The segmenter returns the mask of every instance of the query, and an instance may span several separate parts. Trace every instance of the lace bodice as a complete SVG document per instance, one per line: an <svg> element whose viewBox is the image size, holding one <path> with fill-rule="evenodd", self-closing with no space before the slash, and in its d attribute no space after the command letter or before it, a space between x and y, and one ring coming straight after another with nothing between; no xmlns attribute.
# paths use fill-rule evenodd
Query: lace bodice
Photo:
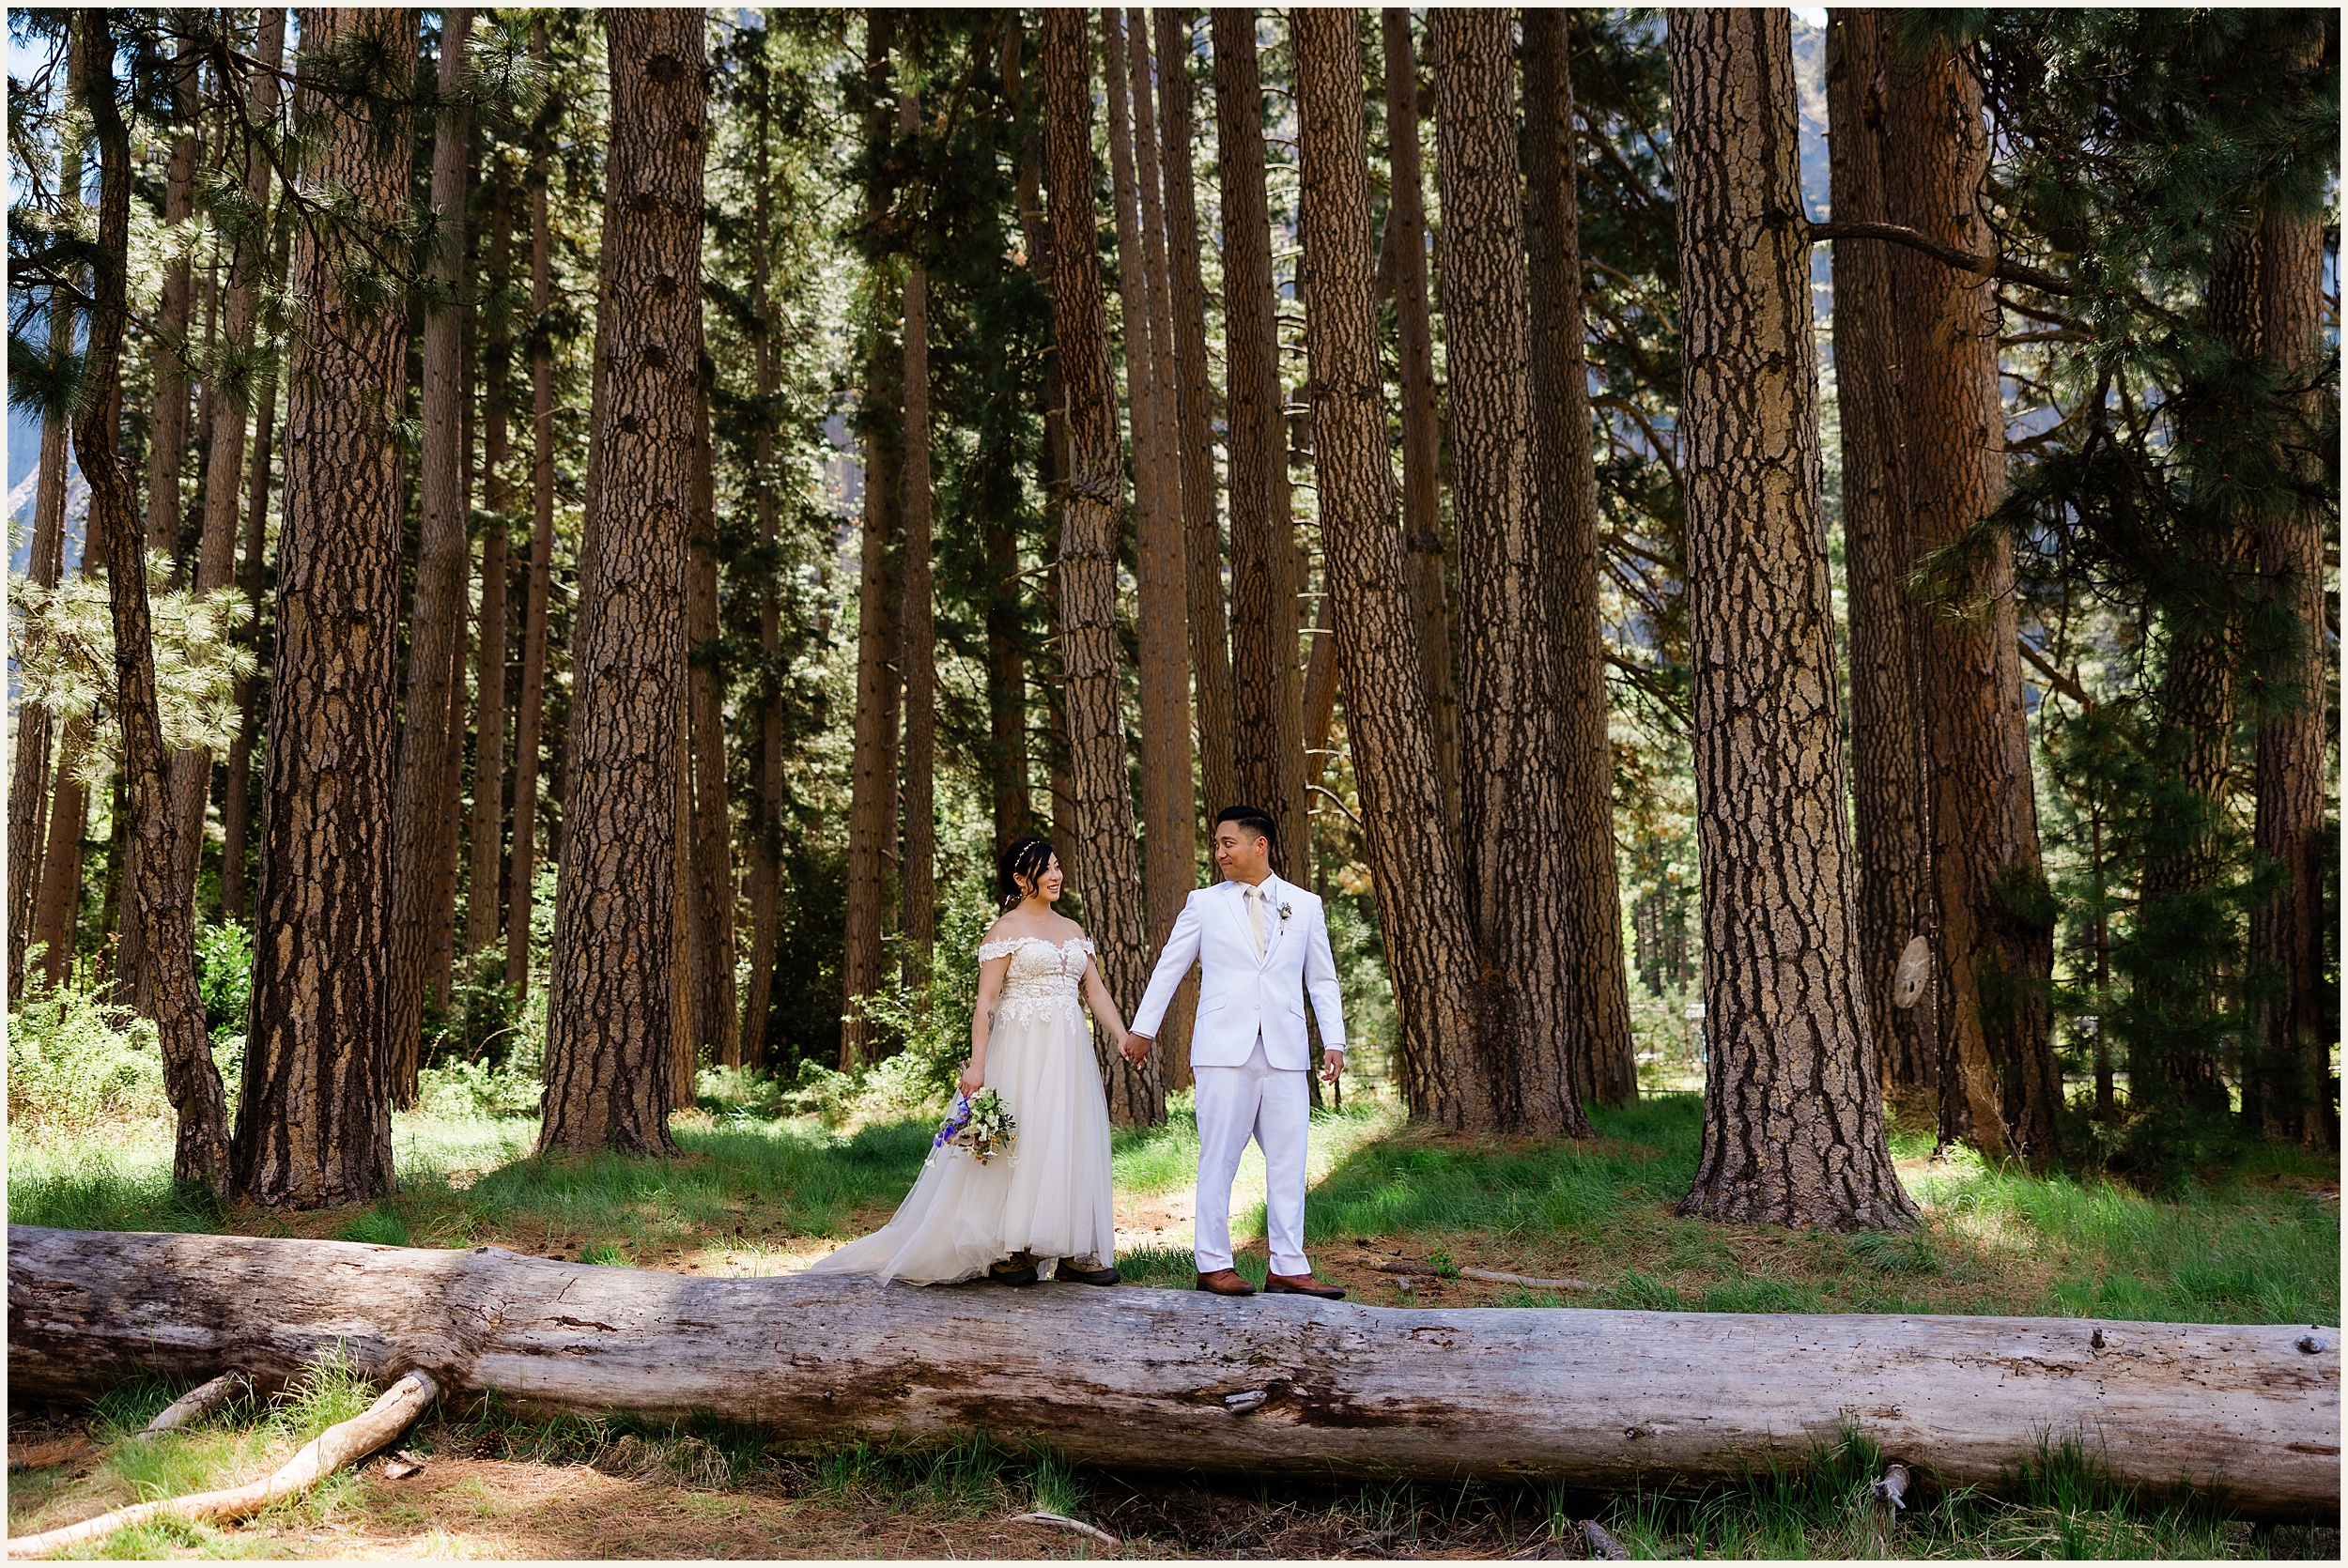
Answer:
<svg viewBox="0 0 2348 1568"><path fill-rule="evenodd" d="M1039 1017L1079 1007L1081 980L1094 949L1089 938L1079 936L1058 945L1030 935L983 944L978 952L981 962L1009 956L1011 961L997 998L996 1020Z"/></svg>

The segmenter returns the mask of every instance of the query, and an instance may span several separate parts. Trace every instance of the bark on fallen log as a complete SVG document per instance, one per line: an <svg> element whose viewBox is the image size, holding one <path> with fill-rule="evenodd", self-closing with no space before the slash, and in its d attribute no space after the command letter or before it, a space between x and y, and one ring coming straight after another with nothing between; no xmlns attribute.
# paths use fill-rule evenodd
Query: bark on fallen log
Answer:
<svg viewBox="0 0 2348 1568"><path fill-rule="evenodd" d="M1290 1296L1237 1299L1178 1291L885 1287L830 1280L705 1278L543 1260L487 1247L449 1252L237 1237L10 1229L8 1370L17 1397L87 1396L138 1369L198 1378L235 1365L267 1387L336 1344L372 1376L426 1369L452 1396L489 1394L524 1410L718 1415L808 1444L989 1433L1104 1466L1293 1474L1539 1479L1603 1489L1736 1478L1852 1427L1938 1484L1996 1485L2046 1441L2076 1438L2119 1481L2159 1493L2177 1482L2219 1488L2245 1516L2292 1518L2339 1510L2340 1369L2336 1329L1935 1316L1682 1314L1561 1309L1393 1309Z"/></svg>
<svg viewBox="0 0 2348 1568"><path fill-rule="evenodd" d="M347 1464L388 1443L408 1428L437 1394L434 1379L419 1370L401 1376L363 1414L327 1428L273 1474L240 1487L140 1503L33 1536L11 1538L6 1545L9 1559L40 1557L94 1541L158 1517L225 1522L249 1517L276 1502L307 1490Z"/></svg>

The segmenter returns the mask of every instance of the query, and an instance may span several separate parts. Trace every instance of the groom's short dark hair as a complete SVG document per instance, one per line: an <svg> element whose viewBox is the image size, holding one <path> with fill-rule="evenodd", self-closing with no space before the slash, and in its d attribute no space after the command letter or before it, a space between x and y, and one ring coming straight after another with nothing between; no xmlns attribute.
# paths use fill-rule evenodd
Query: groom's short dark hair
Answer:
<svg viewBox="0 0 2348 1568"><path fill-rule="evenodd" d="M1273 818L1261 807L1246 805L1236 805L1225 807L1214 820L1217 827L1226 822L1231 822L1264 838L1268 843L1276 842L1276 830Z"/></svg>

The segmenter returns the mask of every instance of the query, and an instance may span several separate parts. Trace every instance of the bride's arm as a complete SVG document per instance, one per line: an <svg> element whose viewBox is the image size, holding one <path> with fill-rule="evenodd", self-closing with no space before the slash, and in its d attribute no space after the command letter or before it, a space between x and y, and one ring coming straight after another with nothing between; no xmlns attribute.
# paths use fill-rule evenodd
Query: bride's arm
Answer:
<svg viewBox="0 0 2348 1568"><path fill-rule="evenodd" d="M1096 961L1089 957L1082 983L1086 998L1094 1016L1103 1029L1122 1052L1128 1038L1120 1013L1103 978Z"/></svg>
<svg viewBox="0 0 2348 1568"><path fill-rule="evenodd" d="M969 1060L960 1076L960 1088L965 1095L975 1095L984 1085L986 1059L996 1005L1011 961L1007 956L983 961L980 967L977 995L971 1024L972 1052Z"/></svg>

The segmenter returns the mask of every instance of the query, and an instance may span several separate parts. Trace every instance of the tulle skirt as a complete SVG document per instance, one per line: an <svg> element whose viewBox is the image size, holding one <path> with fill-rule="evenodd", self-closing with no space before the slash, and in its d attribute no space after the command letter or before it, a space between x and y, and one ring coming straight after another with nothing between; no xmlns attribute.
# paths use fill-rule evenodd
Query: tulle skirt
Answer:
<svg viewBox="0 0 2348 1568"><path fill-rule="evenodd" d="M809 1272L858 1274L916 1284L951 1284L979 1277L994 1263L1024 1250L1040 1261L1054 1258L1113 1260L1115 1242L1108 1115L1089 1029L1073 998L1063 1003L1007 1003L998 1012L989 1044L987 1084L1000 1094L1017 1122L1014 1150L981 1164L968 1151L950 1145L932 1149L911 1191L887 1225L814 1263Z"/></svg>

